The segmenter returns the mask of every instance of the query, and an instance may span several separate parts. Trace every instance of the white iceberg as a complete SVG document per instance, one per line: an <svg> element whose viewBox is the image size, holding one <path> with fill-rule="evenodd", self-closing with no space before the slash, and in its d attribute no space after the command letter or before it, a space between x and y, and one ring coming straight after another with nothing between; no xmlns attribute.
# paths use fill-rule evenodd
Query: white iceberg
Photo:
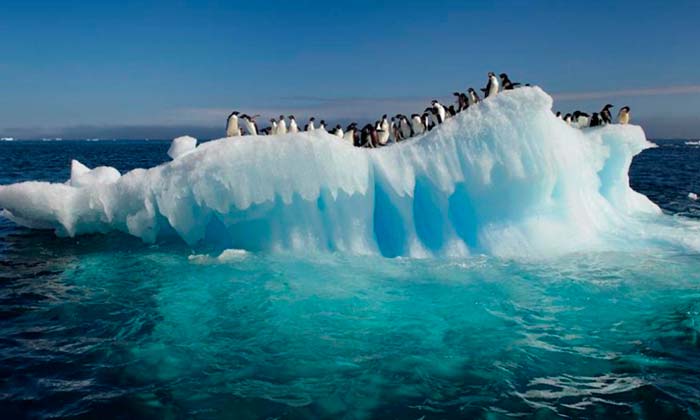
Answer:
<svg viewBox="0 0 700 420"><path fill-rule="evenodd" d="M448 256L481 253L504 256L548 255L594 249L622 249L663 242L700 249L697 225L665 216L656 205L629 187L628 169L634 155L651 146L640 127L614 125L582 130L572 128L551 114L552 99L540 88L522 88L493 97L450 119L431 132L397 145L374 150L355 148L322 131L276 136L247 136L208 142L196 148L187 146L187 154L173 153L176 160L150 169L137 169L104 183L90 182L74 185L28 182L0 187L0 205L6 216L24 226L53 229L60 236L119 230L151 242L162 236L177 235L191 245L221 242L221 249L323 251L422 257L436 255Z"/></svg>

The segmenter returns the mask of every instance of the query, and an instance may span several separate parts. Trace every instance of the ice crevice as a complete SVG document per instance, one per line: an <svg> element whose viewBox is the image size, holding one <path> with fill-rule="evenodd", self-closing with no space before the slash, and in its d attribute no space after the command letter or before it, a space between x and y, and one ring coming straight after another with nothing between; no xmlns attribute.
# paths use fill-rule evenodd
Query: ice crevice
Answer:
<svg viewBox="0 0 700 420"><path fill-rule="evenodd" d="M90 169L74 160L70 179L65 183L29 182L0 186L0 205L4 216L29 228L50 229L63 236L123 231L149 242L175 235L194 247L203 245L259 251L334 252L420 257L468 255L478 253L509 257L553 255L595 249L623 249L654 246L660 242L700 250L697 227L663 214L657 206L629 187L628 170L633 156L651 146L640 127L612 125L581 130L569 126L551 114L552 98L536 86L502 93L462 112L430 132L395 145L374 150L356 148L327 133L319 131L278 136L250 136L222 139L196 145L195 138L176 139L169 152L173 160L150 169L137 169L121 175L115 168L102 167Z"/></svg>

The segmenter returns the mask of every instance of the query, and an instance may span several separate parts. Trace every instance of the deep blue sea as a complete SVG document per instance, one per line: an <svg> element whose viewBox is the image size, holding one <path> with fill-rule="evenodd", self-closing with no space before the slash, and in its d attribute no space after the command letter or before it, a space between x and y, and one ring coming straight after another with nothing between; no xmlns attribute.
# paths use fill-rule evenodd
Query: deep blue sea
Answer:
<svg viewBox="0 0 700 420"><path fill-rule="evenodd" d="M144 243L127 235L89 236L68 239L19 227L0 217L0 419L43 418L291 418L488 418L539 417L680 419L700 417L700 254L587 253L528 263L481 256L459 259L394 259L337 255L240 254L222 262L202 255L179 242ZM73 157L89 166L108 165L123 171L165 162L168 141L64 141L60 142L0 142L0 185L27 180L66 181ZM700 145L662 139L635 159L630 171L631 186L677 217L700 218L700 202L688 199L688 192L700 193Z"/></svg>

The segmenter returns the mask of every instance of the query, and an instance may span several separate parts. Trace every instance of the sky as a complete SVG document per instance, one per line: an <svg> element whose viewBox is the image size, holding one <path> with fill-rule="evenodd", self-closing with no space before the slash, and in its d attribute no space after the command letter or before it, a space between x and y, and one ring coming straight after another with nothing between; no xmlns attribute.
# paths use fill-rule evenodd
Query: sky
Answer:
<svg viewBox="0 0 700 420"><path fill-rule="evenodd" d="M590 1L574 3L563 1L333 1L170 1L40 1L4 2L0 8L0 137L31 138L169 138L185 134L206 138L222 136L226 117L233 110L270 117L293 114L302 122L311 114L330 123L373 120L382 114L409 113L424 109L432 98L450 102L452 91L484 87L487 71L508 73L512 80L539 85L555 98L555 111L598 110L606 103L631 106L633 122L641 124L650 138L700 138L700 1Z"/></svg>

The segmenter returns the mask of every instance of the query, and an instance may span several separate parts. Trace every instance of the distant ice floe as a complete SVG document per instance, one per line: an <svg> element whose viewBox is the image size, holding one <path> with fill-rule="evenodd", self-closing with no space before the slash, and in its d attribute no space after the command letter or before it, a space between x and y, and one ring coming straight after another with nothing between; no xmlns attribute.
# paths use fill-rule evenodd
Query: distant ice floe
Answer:
<svg viewBox="0 0 700 420"><path fill-rule="evenodd" d="M691 192L688 194L688 198L692 200L697 201L698 199L698 195L695 193Z"/></svg>
<svg viewBox="0 0 700 420"><path fill-rule="evenodd" d="M190 255L188 259L191 263L207 265L214 264L223 264L241 261L248 257L249 253L247 251L238 249L226 249L217 256L213 257L209 255L199 254Z"/></svg>
<svg viewBox="0 0 700 420"><path fill-rule="evenodd" d="M685 141L684 143L685 145L696 146L700 146L700 140L696 140L694 141Z"/></svg>
<svg viewBox="0 0 700 420"><path fill-rule="evenodd" d="M76 163L67 184L31 182L0 186L0 204L5 216L26 227L50 229L63 236L122 230L151 243L160 237L179 237L189 245L254 251L333 252L419 257L485 254L509 257L541 257L588 250L620 250L666 246L700 249L700 224L663 215L655 204L629 187L628 170L634 155L652 146L639 126L611 125L578 131L552 115L552 98L536 87L505 92L469 108L428 133L395 145L374 150L356 148L321 130L280 136L246 136L201 143L190 137L177 138L168 152L173 161L148 169L136 169L123 175L106 168L90 169Z"/></svg>

